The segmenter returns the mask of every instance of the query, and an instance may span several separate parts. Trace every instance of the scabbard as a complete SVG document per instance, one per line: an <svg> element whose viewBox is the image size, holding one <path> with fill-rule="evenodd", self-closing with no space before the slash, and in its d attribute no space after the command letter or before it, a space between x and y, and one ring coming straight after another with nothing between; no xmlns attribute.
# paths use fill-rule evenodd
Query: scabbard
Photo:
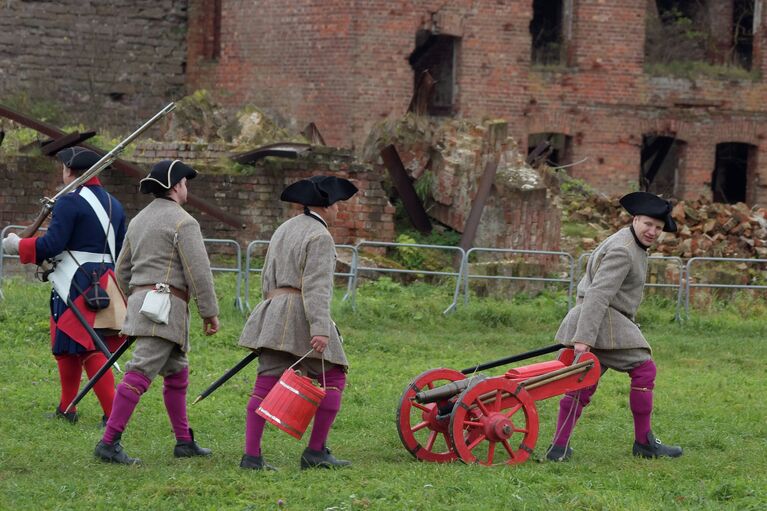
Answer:
<svg viewBox="0 0 767 511"><path fill-rule="evenodd" d="M76 307L71 299L67 297L67 305L73 312L81 324L86 330L91 337L95 345L105 356L108 360L112 354L106 346L100 336L88 322L80 310Z"/></svg>
<svg viewBox="0 0 767 511"><path fill-rule="evenodd" d="M94 375L87 383L65 410L66 413L78 404L82 399L107 371L111 369L111 368L125 351L131 346L135 339L135 337L128 337L118 349L109 357L107 361Z"/></svg>
<svg viewBox="0 0 767 511"><path fill-rule="evenodd" d="M259 356L254 350L250 353L213 383L194 400L193 404L195 404L202 400L215 391L215 390L245 367L256 358Z"/></svg>

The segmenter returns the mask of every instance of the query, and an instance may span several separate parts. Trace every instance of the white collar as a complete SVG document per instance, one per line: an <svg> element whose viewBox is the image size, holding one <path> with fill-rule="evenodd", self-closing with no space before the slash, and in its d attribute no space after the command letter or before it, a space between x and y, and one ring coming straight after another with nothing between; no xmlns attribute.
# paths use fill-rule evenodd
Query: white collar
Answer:
<svg viewBox="0 0 767 511"><path fill-rule="evenodd" d="M323 225L327 228L328 226L327 222L320 215L314 211L310 209L308 211L308 215L312 216L316 218L320 221L321 221Z"/></svg>

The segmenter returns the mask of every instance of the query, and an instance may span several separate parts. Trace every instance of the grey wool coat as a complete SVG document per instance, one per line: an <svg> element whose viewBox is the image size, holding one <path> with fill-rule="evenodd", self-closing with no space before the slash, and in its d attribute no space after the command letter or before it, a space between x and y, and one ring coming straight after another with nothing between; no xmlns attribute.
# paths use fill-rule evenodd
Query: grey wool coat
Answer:
<svg viewBox="0 0 767 511"><path fill-rule="evenodd" d="M155 323L139 312L148 289L136 291L135 287L166 283L179 290L188 292L189 297L195 299L200 316L204 318L217 316L219 311L215 293L209 259L205 249L199 223L177 203L171 200L157 198L148 205L129 223L123 247L116 265L116 274L120 287L128 297L128 309L122 333L131 336L144 336L159 337L180 345L185 352L189 350L189 316L188 303L172 294L169 321L167 325Z"/></svg>
<svg viewBox="0 0 767 511"><path fill-rule="evenodd" d="M570 310L562 322L556 335L556 340L564 344L571 345L576 341L598 349L651 348L634 321L637 310L642 301L647 269L647 252L638 245L631 230L627 226L604 240L589 257L585 274L577 286L576 306Z"/></svg>
<svg viewBox="0 0 767 511"><path fill-rule="evenodd" d="M310 340L315 335L329 336L329 343L323 354L326 361L348 367L348 362L337 330L330 314L336 258L335 245L331 235L324 223L306 214L302 214L288 220L277 228L270 241L262 274L262 288L263 300L252 312L245 325L238 344L257 351L264 348L286 352L301 357L311 349ZM269 293L278 288L295 288L301 293L283 293L268 299ZM319 353L312 351L308 358L322 358Z"/></svg>

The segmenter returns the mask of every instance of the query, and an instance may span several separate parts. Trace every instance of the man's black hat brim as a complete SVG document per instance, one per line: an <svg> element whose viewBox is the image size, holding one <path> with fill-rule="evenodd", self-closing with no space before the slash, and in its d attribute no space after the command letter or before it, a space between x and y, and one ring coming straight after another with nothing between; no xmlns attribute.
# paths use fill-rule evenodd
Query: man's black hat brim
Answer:
<svg viewBox="0 0 767 511"><path fill-rule="evenodd" d="M81 172L89 169L97 163L101 158L98 154L91 150L78 146L75 146L66 148L56 153L56 158L64 164L68 168L76 172Z"/></svg>
<svg viewBox="0 0 767 511"><path fill-rule="evenodd" d="M310 178L301 180L293 183L284 189L280 197L282 201L300 204L305 206L324 207L328 207L339 201L345 201L352 197L358 190L354 184L347 179L334 176L313 176Z"/></svg>
<svg viewBox="0 0 767 511"><path fill-rule="evenodd" d="M672 207L670 202L649 192L633 192L623 196L620 200L620 204L633 216L641 215L648 216L664 222L663 232L677 232L677 226L671 215Z"/></svg>
<svg viewBox="0 0 767 511"><path fill-rule="evenodd" d="M166 192L183 179L191 180L197 176L198 172L189 166L178 160L162 160L153 166L148 176L144 178L140 181L140 189L141 193L147 193L160 194Z"/></svg>

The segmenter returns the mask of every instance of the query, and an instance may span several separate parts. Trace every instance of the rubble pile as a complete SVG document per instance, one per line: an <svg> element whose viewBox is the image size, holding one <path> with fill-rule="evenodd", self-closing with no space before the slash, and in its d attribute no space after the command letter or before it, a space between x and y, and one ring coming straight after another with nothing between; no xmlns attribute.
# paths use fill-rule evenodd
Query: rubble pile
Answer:
<svg viewBox="0 0 767 511"><path fill-rule="evenodd" d="M728 204L712 202L702 197L694 200L676 201L672 213L678 227L677 233L663 233L653 251L659 254L687 258L704 256L708 257L767 258L767 209L760 207L751 208L744 203ZM583 194L576 198L565 193L564 212L568 221L585 223L598 234L593 238L584 238L580 240L584 249L592 249L596 244L619 228L628 224L631 216L620 207L617 197L607 197L597 194Z"/></svg>

